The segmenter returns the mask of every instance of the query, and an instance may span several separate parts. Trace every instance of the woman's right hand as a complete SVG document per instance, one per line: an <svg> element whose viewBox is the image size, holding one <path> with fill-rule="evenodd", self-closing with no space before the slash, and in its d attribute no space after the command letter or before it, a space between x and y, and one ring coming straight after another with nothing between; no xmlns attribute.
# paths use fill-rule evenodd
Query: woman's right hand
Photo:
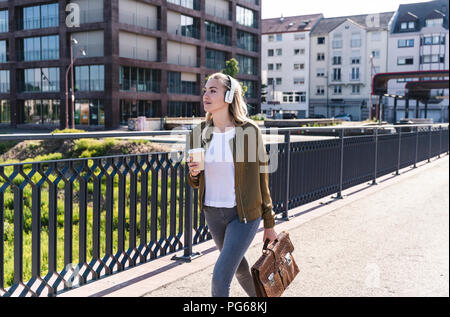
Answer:
<svg viewBox="0 0 450 317"><path fill-rule="evenodd" d="M195 169L197 169L199 164L195 162L192 162L192 156L189 156L188 164L189 168L189 169L191 176L196 177L202 171L198 171Z"/></svg>

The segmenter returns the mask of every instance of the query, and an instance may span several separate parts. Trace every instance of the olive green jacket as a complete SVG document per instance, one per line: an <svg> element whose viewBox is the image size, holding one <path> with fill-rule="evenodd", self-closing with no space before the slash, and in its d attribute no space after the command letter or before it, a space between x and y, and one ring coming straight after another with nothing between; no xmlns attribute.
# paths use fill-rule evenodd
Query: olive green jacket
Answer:
<svg viewBox="0 0 450 317"><path fill-rule="evenodd" d="M238 215L241 222L253 221L261 216L264 221L264 228L273 228L275 223L274 219L275 215L272 209L272 202L269 189L268 158L263 141L260 129L254 121L248 119L248 121L236 126L236 135L228 142L232 151L235 170L235 191ZM190 134L190 149L202 147L207 150L212 138L213 122L209 125L204 121L193 128ZM204 171L202 171L194 178L189 172L188 177L188 183L194 188L199 190L199 205L202 213L205 193L205 180Z"/></svg>

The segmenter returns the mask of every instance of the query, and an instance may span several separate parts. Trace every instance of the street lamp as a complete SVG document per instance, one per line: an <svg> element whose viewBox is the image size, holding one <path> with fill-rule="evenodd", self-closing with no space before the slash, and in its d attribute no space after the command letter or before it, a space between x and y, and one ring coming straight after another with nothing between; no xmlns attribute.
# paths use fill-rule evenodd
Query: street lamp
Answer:
<svg viewBox="0 0 450 317"><path fill-rule="evenodd" d="M66 71L65 82L66 80L66 100L65 111L66 109L65 116L65 129L69 128L69 110L68 83L69 79L68 78L69 70L71 70L71 105L72 103L71 112L72 116L71 121L71 125L74 130L75 127L74 112L74 103L75 99L74 94L74 78L73 65L76 60L79 56L79 52L81 55L86 56L86 52L82 49L80 48L75 58L73 58L73 51L72 44L78 45L78 41L74 38L73 39L71 34L70 47L70 56L71 62Z"/></svg>

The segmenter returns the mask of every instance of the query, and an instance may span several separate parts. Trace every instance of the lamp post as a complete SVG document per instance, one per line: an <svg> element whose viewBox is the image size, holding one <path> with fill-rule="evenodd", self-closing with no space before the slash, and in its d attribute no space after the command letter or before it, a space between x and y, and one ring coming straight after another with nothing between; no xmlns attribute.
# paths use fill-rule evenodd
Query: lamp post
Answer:
<svg viewBox="0 0 450 317"><path fill-rule="evenodd" d="M78 57L78 53L74 59L73 56L73 51L72 44L78 44L78 41L76 39L72 38L72 34L71 36L70 41L70 56L71 62L66 71L65 79L66 85L66 89L65 122L65 129L69 128L69 102L68 83L69 79L68 78L69 71L71 70L71 105L72 103L71 112L72 116L71 121L71 127L75 129L74 110L74 82L73 65L75 61ZM84 56L86 56L86 52L82 49L80 48L78 52L79 53L80 53Z"/></svg>
<svg viewBox="0 0 450 317"><path fill-rule="evenodd" d="M372 115L373 107L372 95L373 93L373 81L374 71L373 58L374 58L373 54L370 54L369 59L370 59L371 69L371 85L372 91L370 95L370 116ZM378 103L376 109L375 114L377 117L378 112ZM372 119L371 117L370 119Z"/></svg>

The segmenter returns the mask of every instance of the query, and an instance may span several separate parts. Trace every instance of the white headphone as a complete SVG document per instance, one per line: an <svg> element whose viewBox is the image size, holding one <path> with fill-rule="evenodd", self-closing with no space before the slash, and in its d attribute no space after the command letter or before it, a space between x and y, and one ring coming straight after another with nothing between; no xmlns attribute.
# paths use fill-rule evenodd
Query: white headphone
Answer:
<svg viewBox="0 0 450 317"><path fill-rule="evenodd" d="M231 76L227 75L230 81L231 85L231 86L230 90L227 91L225 95L225 102L231 104L233 102L236 86L235 82Z"/></svg>

